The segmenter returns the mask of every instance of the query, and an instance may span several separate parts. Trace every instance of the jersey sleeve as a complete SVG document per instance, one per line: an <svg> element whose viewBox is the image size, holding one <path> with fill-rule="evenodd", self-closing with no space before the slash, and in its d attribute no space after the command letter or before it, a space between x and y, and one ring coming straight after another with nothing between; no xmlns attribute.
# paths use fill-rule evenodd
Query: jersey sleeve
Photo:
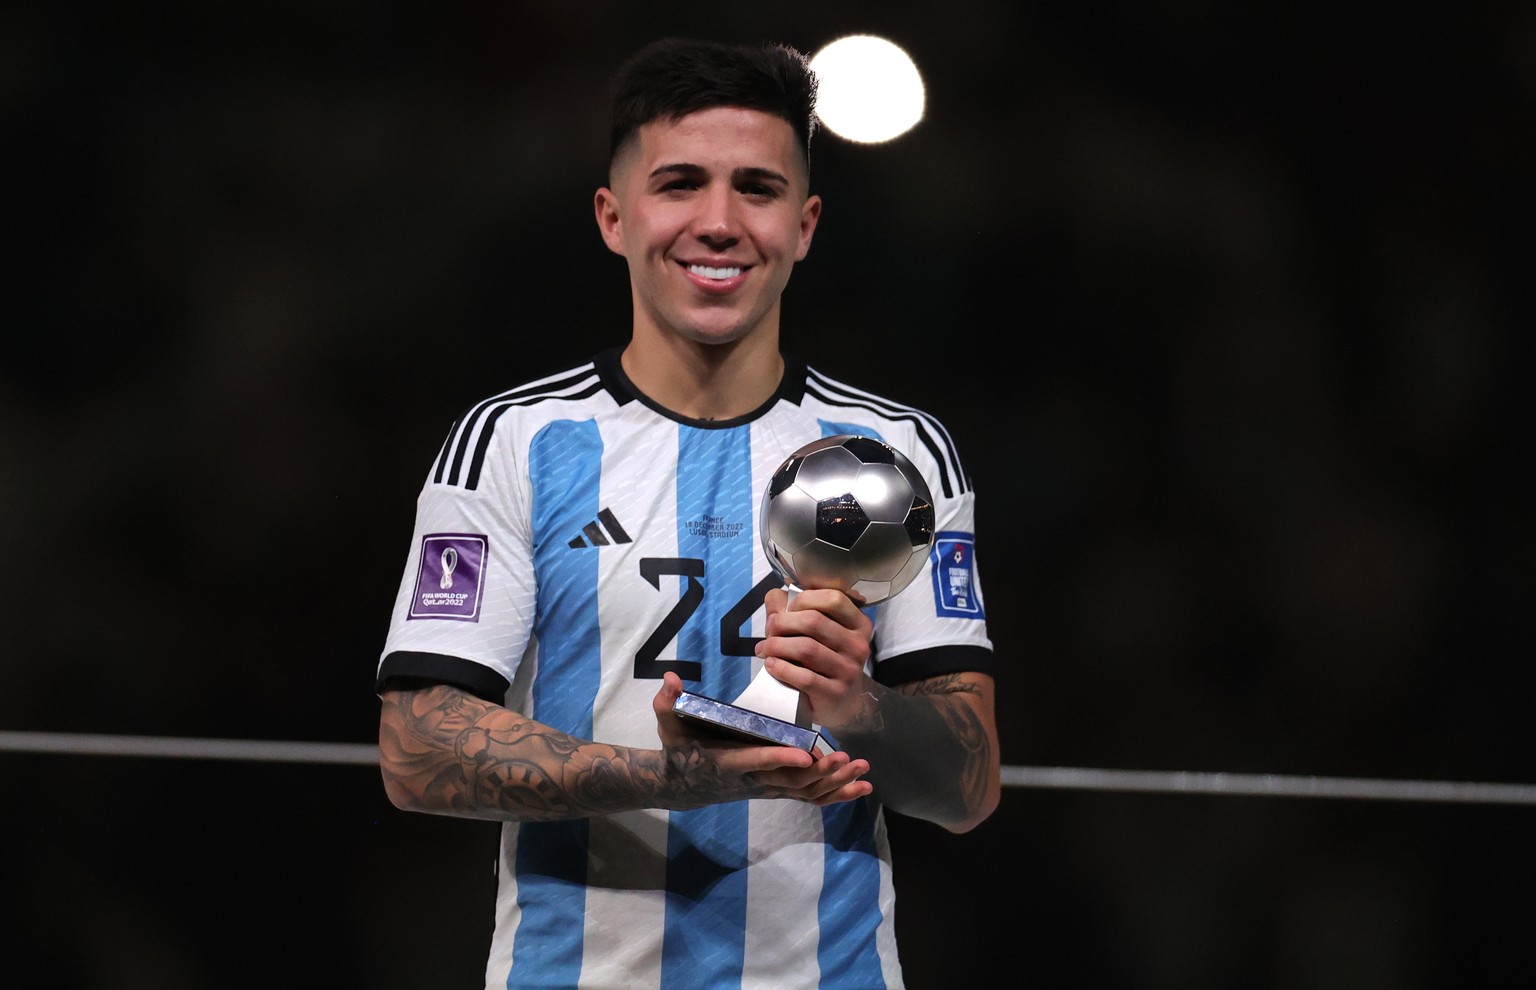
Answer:
<svg viewBox="0 0 1536 990"><path fill-rule="evenodd" d="M974 492L967 487L947 494L929 478L934 497L936 535L926 566L906 589L876 608L874 645L874 677L888 686L960 671L993 672L994 658L987 625L976 553ZM929 468L916 456L913 461L929 476ZM909 451L923 449L916 441L909 442Z"/></svg>
<svg viewBox="0 0 1536 990"><path fill-rule="evenodd" d="M528 486L508 444L492 444L485 467L473 485L428 479L418 496L413 531L376 677L377 691L392 677L411 677L453 683L483 697L500 702L529 647L536 603L528 520Z"/></svg>

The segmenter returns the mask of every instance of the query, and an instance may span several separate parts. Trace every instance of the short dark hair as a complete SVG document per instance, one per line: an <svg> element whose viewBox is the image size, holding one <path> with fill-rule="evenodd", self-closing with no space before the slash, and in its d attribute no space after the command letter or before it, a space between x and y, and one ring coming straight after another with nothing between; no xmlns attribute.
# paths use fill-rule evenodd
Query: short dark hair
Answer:
<svg viewBox="0 0 1536 990"><path fill-rule="evenodd" d="M791 46L775 43L752 45L670 37L651 42L628 58L615 74L611 87L610 161L643 125L660 119L675 120L699 110L728 106L760 111L781 118L793 128L807 170L811 141L818 123L815 111L817 83L806 56Z"/></svg>

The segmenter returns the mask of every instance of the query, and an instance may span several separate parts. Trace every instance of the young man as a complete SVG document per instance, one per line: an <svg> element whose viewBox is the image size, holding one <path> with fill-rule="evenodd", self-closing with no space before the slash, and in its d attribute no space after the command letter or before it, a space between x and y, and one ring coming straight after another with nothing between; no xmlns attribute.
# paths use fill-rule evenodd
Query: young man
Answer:
<svg viewBox="0 0 1536 990"><path fill-rule="evenodd" d="M946 430L930 415L830 379L780 355L780 298L795 263L806 256L822 210L808 186L815 85L803 55L785 46L750 47L667 39L632 56L615 79L609 184L595 193L595 218L604 243L627 260L633 299L631 339L586 363L484 400L456 421L421 491L410 553L378 671L381 764L387 796L401 809L504 821L488 987L901 987L883 807L964 833L992 814L1000 795L991 652L973 566L973 496ZM821 435L874 434L908 455L930 481L939 535L929 567L902 595L863 610L840 591L808 590L789 597L758 547L757 505L770 474L789 453ZM671 705L685 688L715 699L734 699L762 666L806 697L812 719L836 745L830 754L726 740L680 720ZM950 590L968 582L976 594L959 602Z"/></svg>

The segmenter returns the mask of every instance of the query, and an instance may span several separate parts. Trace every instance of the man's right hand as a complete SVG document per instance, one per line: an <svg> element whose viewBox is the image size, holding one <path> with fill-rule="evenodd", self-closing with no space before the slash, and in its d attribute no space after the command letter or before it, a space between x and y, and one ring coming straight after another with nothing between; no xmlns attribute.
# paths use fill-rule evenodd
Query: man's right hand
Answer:
<svg viewBox="0 0 1536 990"><path fill-rule="evenodd" d="M793 799L821 806L867 797L873 786L862 778L869 771L869 763L840 751L818 756L794 747L759 745L693 728L672 709L684 687L679 677L669 671L652 702L670 781L676 788L681 807L694 807L746 798Z"/></svg>

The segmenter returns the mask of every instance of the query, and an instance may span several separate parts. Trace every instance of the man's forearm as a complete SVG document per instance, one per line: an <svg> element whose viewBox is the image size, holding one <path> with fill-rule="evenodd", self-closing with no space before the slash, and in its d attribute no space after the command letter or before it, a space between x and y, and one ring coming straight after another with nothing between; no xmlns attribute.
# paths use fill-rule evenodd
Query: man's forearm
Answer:
<svg viewBox="0 0 1536 990"><path fill-rule="evenodd" d="M646 807L690 807L702 801L690 801L686 790L706 785L699 777L704 765L669 767L662 751L607 745L580 739L452 688L437 686L413 691L384 692L380 739L381 768L387 792L395 806L411 810L465 817L528 821L552 821L611 814ZM673 760L688 760L686 752L672 753Z"/></svg>
<svg viewBox="0 0 1536 990"><path fill-rule="evenodd" d="M873 796L898 812L962 831L989 815L996 794L989 777L995 776L996 758L990 736L974 704L981 689L958 675L949 675L891 688L872 685L870 712L857 724L834 732L838 744L854 756L868 759L871 768L866 777L874 786Z"/></svg>

